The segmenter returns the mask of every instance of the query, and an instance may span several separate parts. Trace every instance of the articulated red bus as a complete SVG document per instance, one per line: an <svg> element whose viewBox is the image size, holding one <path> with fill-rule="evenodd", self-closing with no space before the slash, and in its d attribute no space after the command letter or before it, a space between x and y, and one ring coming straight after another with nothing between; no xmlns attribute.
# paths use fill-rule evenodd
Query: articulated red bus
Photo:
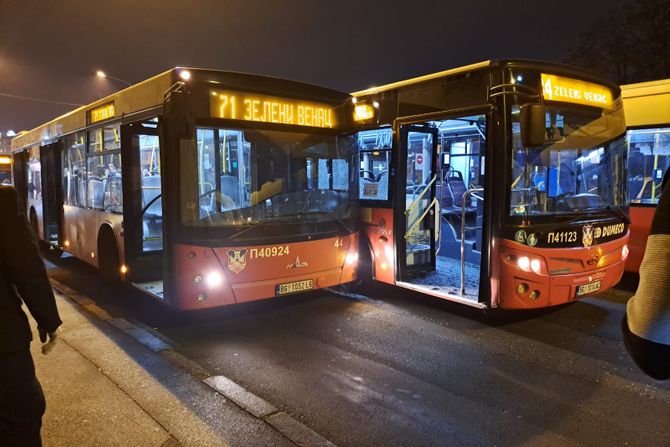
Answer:
<svg viewBox="0 0 670 447"><path fill-rule="evenodd" d="M561 304L609 289L621 279L627 254L628 218L625 124L619 87L569 67L539 62L506 60L484 62L354 93L357 121L367 123L367 128L358 134L360 178L359 193L369 254L361 252L361 265L369 263L373 279L479 308L493 307L512 309L537 308Z"/></svg>
<svg viewBox="0 0 670 447"><path fill-rule="evenodd" d="M125 280L176 309L200 309L256 300L345 283L355 279L358 255L356 192L349 188L357 183L356 153L351 96L328 89L282 79L210 70L176 68L64 115L12 140L17 187L28 200L28 214L38 238L99 268L108 280Z"/></svg>
<svg viewBox="0 0 670 447"><path fill-rule="evenodd" d="M629 154L628 155L630 210L631 223L630 228L630 254L626 266L626 271L638 272L643 257L652 220L661 191L661 182L666 172L670 167L670 79L621 86L628 129Z"/></svg>

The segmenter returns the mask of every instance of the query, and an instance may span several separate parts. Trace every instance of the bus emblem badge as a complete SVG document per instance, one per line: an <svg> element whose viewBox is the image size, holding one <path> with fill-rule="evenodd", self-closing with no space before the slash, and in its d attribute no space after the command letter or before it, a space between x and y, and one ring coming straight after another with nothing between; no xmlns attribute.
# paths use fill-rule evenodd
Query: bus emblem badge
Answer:
<svg viewBox="0 0 670 447"><path fill-rule="evenodd" d="M584 246L584 247L588 247L592 245L593 241L594 229L592 225L585 225L582 229L582 242Z"/></svg>
<svg viewBox="0 0 670 447"><path fill-rule="evenodd" d="M515 233L515 241L519 243L524 244L526 241L526 233L524 230L520 230Z"/></svg>
<svg viewBox="0 0 670 447"><path fill-rule="evenodd" d="M231 249L227 251L228 255L228 267L231 272L238 273L246 268L246 257L247 249Z"/></svg>

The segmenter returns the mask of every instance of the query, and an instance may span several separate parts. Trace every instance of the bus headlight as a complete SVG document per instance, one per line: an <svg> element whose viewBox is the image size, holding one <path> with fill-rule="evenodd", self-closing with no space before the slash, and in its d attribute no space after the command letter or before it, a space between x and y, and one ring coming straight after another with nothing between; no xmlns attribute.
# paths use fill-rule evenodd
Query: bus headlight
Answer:
<svg viewBox="0 0 670 447"><path fill-rule="evenodd" d="M532 259L530 262L530 266L532 271L537 274L539 274L541 270L541 264L539 260L537 259Z"/></svg>
<svg viewBox="0 0 670 447"><path fill-rule="evenodd" d="M206 280L208 286L214 288L212 287L217 287L221 285L223 279L222 275L218 272L212 272L207 275Z"/></svg>
<svg viewBox="0 0 670 447"><path fill-rule="evenodd" d="M518 258L517 263L518 267L522 270L526 272L530 272L530 259L526 256L522 256Z"/></svg>

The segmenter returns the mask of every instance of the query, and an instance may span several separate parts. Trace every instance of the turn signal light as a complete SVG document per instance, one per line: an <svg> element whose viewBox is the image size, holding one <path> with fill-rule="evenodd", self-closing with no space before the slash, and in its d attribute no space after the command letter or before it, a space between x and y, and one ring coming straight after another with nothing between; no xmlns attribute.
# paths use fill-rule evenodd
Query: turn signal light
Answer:
<svg viewBox="0 0 670 447"><path fill-rule="evenodd" d="M629 249L627 245L628 244L624 244L624 245L622 249L622 255L621 253L622 260L625 260L629 254Z"/></svg>

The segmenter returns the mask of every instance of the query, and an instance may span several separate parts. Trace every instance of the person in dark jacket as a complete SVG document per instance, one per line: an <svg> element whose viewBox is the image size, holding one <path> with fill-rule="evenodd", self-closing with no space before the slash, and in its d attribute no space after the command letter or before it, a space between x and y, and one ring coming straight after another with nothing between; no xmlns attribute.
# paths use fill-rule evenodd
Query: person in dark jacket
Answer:
<svg viewBox="0 0 670 447"><path fill-rule="evenodd" d="M630 355L643 372L652 377L661 380L670 379L670 180L670 169L664 176L661 196L656 210L647 242L645 254L640 269L640 281L636 292L627 305L627 314L622 323L624 343Z"/></svg>
<svg viewBox="0 0 670 447"><path fill-rule="evenodd" d="M37 323L40 338L43 343L49 339L49 343L43 346L43 352L47 352L56 337L55 333L61 322L50 283L36 243L25 215L20 205L17 192L11 187L0 186L0 446L41 446L41 420L45 410L45 399L40 385L35 375L34 365L29 349L32 335L26 314L21 310L24 303Z"/></svg>

